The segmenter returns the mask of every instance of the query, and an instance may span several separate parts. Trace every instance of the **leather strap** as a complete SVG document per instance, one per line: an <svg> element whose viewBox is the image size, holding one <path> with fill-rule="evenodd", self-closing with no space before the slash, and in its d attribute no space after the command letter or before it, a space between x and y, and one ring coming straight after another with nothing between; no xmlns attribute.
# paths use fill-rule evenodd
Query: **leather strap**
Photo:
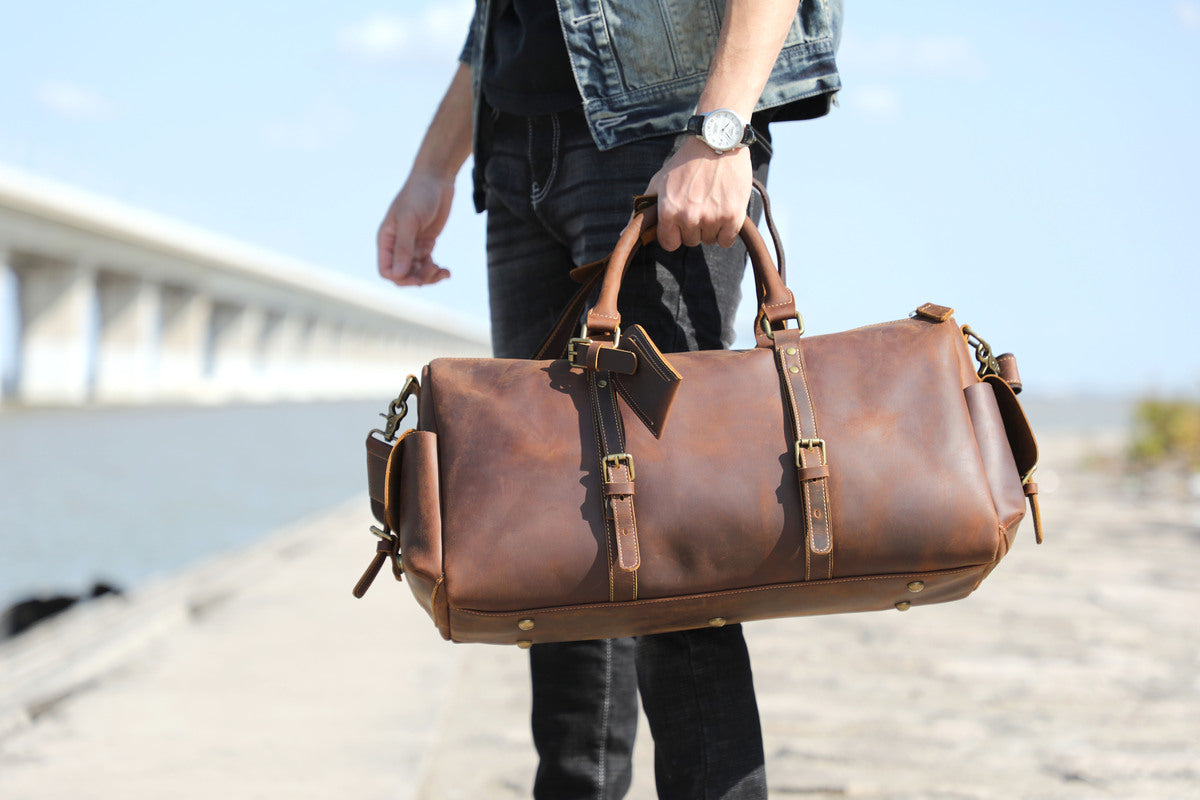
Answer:
<svg viewBox="0 0 1200 800"><path fill-rule="evenodd" d="M799 488L803 503L806 549L806 580L832 579L833 531L828 492L829 463L824 441L820 439L814 410L809 393L801 343L801 332L797 330L775 331L774 348L796 439L794 450Z"/></svg>
<svg viewBox="0 0 1200 800"><path fill-rule="evenodd" d="M402 581L403 575L403 568L400 562L399 545L399 538L393 532L388 540L381 538L377 545L377 551L369 565L360 578L353 590L353 595L360 599L364 596L383 566L384 562L390 559L392 563L393 576L398 581Z"/></svg>
<svg viewBox="0 0 1200 800"><path fill-rule="evenodd" d="M603 278L607 259L578 267L571 276L581 284L550 331L532 356L534 360L560 359L565 352L569 341L577 332L579 321L593 291Z"/></svg>
<svg viewBox="0 0 1200 800"><path fill-rule="evenodd" d="M1023 490L1029 502L1033 519L1036 544L1043 544L1043 532L1042 521L1038 496L1038 484L1030 480L1025 482Z"/></svg>
<svg viewBox="0 0 1200 800"><path fill-rule="evenodd" d="M535 360L557 359L563 357L570 339L576 333L584 310L591 296L604 277L610 257L580 266L571 271L571 278L581 285L567 304L554 325L531 357ZM786 287L786 270L785 253L771 208L769 196L764 185L755 178L752 185L762 199L763 213L772 241L779 279ZM635 196L633 203L633 213L637 215L654 206L657 198L652 195ZM756 296L761 306L767 296L768 290L759 272L755 269ZM642 230L639 242L643 246L652 241L657 232L652 226Z"/></svg>
<svg viewBox="0 0 1200 800"><path fill-rule="evenodd" d="M368 487L371 511L374 518L381 526L390 526L386 502L386 476L390 454L396 443L379 438L373 431L366 439Z"/></svg>
<svg viewBox="0 0 1200 800"><path fill-rule="evenodd" d="M610 601L637 600L637 571L640 561L634 502L635 467L632 456L625 452L625 440L614 384L610 373L587 371L587 377L599 463L610 582Z"/></svg>
<svg viewBox="0 0 1200 800"><path fill-rule="evenodd" d="M614 347L604 342L590 342L580 353L576 353L571 365L580 367L597 372L613 372L625 375L634 375L638 370L638 359L636 353L630 350Z"/></svg>
<svg viewBox="0 0 1200 800"><path fill-rule="evenodd" d="M621 235L606 265L599 298L587 315L586 322L588 330L598 335L612 337L619 326L621 318L617 306L617 300L624 273L634 253L652 233L657 217L657 209L651 206L634 216ZM787 320L796 318L797 314L794 297L773 265L769 250L755 226L747 220L739 234L746 247L756 279L761 284L760 312L774 329L782 328Z"/></svg>
<svg viewBox="0 0 1200 800"><path fill-rule="evenodd" d="M1012 388L1014 394L1020 394L1023 387L1022 382L1017 367L1016 358L1014 354L1010 353L1005 353L997 357L1000 377Z"/></svg>

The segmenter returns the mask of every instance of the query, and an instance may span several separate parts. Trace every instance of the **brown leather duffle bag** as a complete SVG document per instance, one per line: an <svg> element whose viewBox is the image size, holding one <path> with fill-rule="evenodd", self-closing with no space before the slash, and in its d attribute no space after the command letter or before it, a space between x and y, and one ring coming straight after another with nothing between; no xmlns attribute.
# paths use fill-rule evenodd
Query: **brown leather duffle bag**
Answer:
<svg viewBox="0 0 1200 800"><path fill-rule="evenodd" d="M804 336L792 295L754 226L743 229L761 300L754 350L661 354L639 326L621 332L615 298L633 250L653 237L653 206L635 215L603 269L600 297L563 357L537 360L448 358L433 360L392 404L385 431L373 431L366 441L377 554L354 592L360 597L386 561L409 586L444 638L456 641L518 644L637 635L778 617L889 609L961 599L972 592L1010 549L1029 497L1041 541L1033 475L1037 444L1014 393L1020 388L1011 354L995 358L986 343L954 322L949 308L927 304L905 319L827 335ZM418 426L397 434L411 397L418 397Z"/></svg>

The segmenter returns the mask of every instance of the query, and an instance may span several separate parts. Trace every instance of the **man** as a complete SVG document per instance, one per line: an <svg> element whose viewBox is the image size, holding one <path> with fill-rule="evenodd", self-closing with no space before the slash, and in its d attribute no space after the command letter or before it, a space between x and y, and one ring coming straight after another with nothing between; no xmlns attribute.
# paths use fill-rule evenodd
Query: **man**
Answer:
<svg viewBox="0 0 1200 800"><path fill-rule="evenodd" d="M464 55L405 181L378 230L380 276L402 286L428 285L450 276L431 256L452 204L455 175L474 151L477 210L488 210L488 270L494 351L500 357L529 357L574 291L570 268L607 256L630 214L633 195L658 196L658 247L646 247L630 265L618 302L624 321L642 324L663 352L729 347L746 256L736 236L746 221L754 176L764 179L771 152L767 124L773 119L808 119L825 113L840 84L833 58L841 22L841 0L728 0L721 15L711 3L624 3L613 0L485 0L479 3ZM621 798L629 787L639 689L654 739L657 788L660 798L766 798L764 758L749 661L740 625L620 640L537 645L531 649L534 740L541 758L533 792L536 798Z"/></svg>

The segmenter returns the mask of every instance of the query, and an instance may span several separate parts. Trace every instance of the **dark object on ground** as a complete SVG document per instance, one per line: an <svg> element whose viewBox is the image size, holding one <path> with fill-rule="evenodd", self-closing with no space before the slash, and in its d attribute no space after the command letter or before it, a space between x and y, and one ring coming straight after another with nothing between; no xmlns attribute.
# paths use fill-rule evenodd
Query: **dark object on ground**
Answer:
<svg viewBox="0 0 1200 800"><path fill-rule="evenodd" d="M0 623L0 636L8 638L18 635L43 620L62 612L80 601L97 597L107 594L122 594L120 589L104 582L95 582L89 595L60 595L30 598L16 603L6 610Z"/></svg>

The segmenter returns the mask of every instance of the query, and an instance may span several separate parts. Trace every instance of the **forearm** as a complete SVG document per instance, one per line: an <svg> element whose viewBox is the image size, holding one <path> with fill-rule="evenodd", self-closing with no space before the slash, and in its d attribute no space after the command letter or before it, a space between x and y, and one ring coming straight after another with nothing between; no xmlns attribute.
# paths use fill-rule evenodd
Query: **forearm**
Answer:
<svg viewBox="0 0 1200 800"><path fill-rule="evenodd" d="M471 152L473 103L471 73L469 67L460 65L431 122L418 151L407 179L388 210L377 234L378 269L382 277L402 286L428 285L449 277L449 272L433 261L432 254L434 245L448 218L457 174Z"/></svg>
<svg viewBox="0 0 1200 800"><path fill-rule="evenodd" d="M650 182L646 193L659 195L658 241L666 250L674 250L681 244L692 246L715 243L731 246L742 228L751 191L752 171L749 150L740 148L717 153L697 137L688 137ZM728 0L718 43L696 111L701 114L720 108L729 108L748 120L757 104L791 26L799 0Z"/></svg>
<svg viewBox="0 0 1200 800"><path fill-rule="evenodd" d="M718 108L729 108L749 119L771 73L796 13L799 0L728 0L719 38L705 87L698 101L697 111L702 113Z"/></svg>
<svg viewBox="0 0 1200 800"><path fill-rule="evenodd" d="M411 173L453 180L471 152L472 146L472 124L473 102L471 72L468 66L460 63L456 72L431 122L413 163Z"/></svg>

